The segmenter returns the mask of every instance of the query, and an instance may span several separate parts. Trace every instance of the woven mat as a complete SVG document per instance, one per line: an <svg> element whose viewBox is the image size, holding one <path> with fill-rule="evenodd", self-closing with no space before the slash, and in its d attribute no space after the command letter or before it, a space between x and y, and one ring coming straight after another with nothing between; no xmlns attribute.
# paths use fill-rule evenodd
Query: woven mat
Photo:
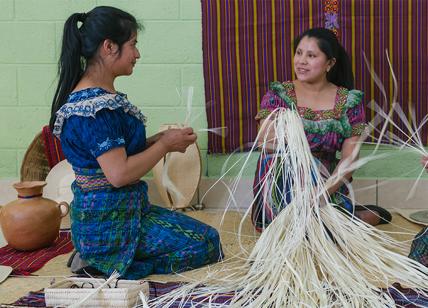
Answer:
<svg viewBox="0 0 428 308"><path fill-rule="evenodd" d="M398 306L407 308L418 307L428 307L428 297L425 297L417 293L411 289L403 288L398 284L394 284L393 287L384 290L384 292L390 295ZM9 305L3 305L0 307L46 307L45 302L45 298L43 290L32 292L21 298ZM164 295L183 284L179 282L168 282L166 283L149 281L149 299L153 299L160 296ZM182 298L177 298L174 303L170 306L171 308L186 307L193 307L199 303L203 303L206 304L209 298L207 297L199 296L197 297L189 297L185 299L186 304L184 307ZM219 304L227 305L233 297L234 293L226 293L222 294L218 294L214 297L211 297L210 303L214 305Z"/></svg>
<svg viewBox="0 0 428 308"><path fill-rule="evenodd" d="M33 274L40 276L10 277L0 285L0 298L2 303L11 303L28 292L41 289L50 285L53 276L62 277L73 275L72 274L66 264L70 254L58 256L50 261L41 269ZM238 230L241 214L236 212L231 212L226 215L223 224L220 223L223 212L216 212L206 210L194 212L186 212L188 215L200 220L220 230L222 241L224 251L227 259L239 252L239 247L235 233ZM408 241L409 247L414 235L421 230L421 226L412 223L397 214L393 214L392 224L377 227L385 231L401 232L397 234L393 233L390 235L399 241ZM208 266L198 269L186 272L179 275L152 275L146 278L149 280L163 282L192 281L206 276ZM246 249L252 249L257 237L249 219L243 225L242 233L245 237L243 244ZM212 271L222 268L225 265L219 264L214 264L209 267Z"/></svg>
<svg viewBox="0 0 428 308"><path fill-rule="evenodd" d="M7 245L7 246L0 248L0 265L10 266L13 268L12 275L29 275L39 269L50 260L59 255L68 253L73 250L73 245L71 241L71 232L60 232L60 234L53 244L52 246L32 251L19 251Z"/></svg>

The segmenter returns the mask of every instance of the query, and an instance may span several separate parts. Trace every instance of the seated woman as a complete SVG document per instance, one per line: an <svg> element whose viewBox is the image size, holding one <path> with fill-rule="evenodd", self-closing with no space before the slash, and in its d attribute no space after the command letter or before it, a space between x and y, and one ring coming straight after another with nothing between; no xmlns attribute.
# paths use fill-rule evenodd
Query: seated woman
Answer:
<svg viewBox="0 0 428 308"><path fill-rule="evenodd" d="M428 227L425 227L416 235L414 240L413 240L410 252L409 257L417 261L427 267L428 267ZM428 156L425 156L421 158L421 163L426 170L428 171Z"/></svg>
<svg viewBox="0 0 428 308"><path fill-rule="evenodd" d="M263 121L277 107L296 108L303 120L304 128L313 155L321 165L325 169L332 175L336 175L338 166L346 160L351 158L358 141L366 126L362 91L353 89L353 75L348 55L332 31L322 28L315 28L306 31L295 40L294 68L296 77L295 81L277 82L271 82L269 90L262 99L261 109L255 119ZM370 210L360 207L353 208L351 200L347 198L347 188L341 181L327 188L332 203L337 204L338 208L354 214L364 221L373 225L390 222L391 218L390 213L380 207L368 206ZM282 200L280 204L267 204L260 195L256 199L252 209L252 221L257 229L261 230L269 224L287 204L291 200ZM272 154L262 154L258 160L253 189L256 195L272 160ZM285 190L279 194L287 197L287 189L282 183L278 183L279 190ZM347 182L351 180L352 171L343 176ZM340 160L336 158L337 151L342 155Z"/></svg>
<svg viewBox="0 0 428 308"><path fill-rule="evenodd" d="M116 90L114 84L116 77L131 74L140 55L136 45L139 26L134 16L113 7L96 7L88 13L72 14L65 23L60 61L59 83L53 101L50 125L53 132L61 140L63 152L75 171L76 179L72 186L74 197L71 207L71 228L73 243L81 258L93 268L108 276L115 270L119 272L122 278L139 279L151 274L171 273L199 267L219 260L222 256L219 234L215 229L185 215L150 204L147 194L147 184L139 179L169 152L184 152L188 146L196 141L196 136L191 128L173 129L146 139L145 118L139 109L130 103L126 95Z"/></svg>

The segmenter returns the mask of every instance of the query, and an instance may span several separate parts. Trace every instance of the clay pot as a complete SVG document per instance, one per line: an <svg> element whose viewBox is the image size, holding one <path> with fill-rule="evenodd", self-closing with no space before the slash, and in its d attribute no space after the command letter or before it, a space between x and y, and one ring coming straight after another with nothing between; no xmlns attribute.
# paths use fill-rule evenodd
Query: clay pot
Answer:
<svg viewBox="0 0 428 308"><path fill-rule="evenodd" d="M58 203L50 199L42 198L43 188L47 183L42 181L30 181L16 183L12 186L18 191L18 199L9 203L2 208L0 212L0 222L4 237L10 246L18 250L28 251L50 246L58 236L61 220L69 211L69 205L65 202Z"/></svg>

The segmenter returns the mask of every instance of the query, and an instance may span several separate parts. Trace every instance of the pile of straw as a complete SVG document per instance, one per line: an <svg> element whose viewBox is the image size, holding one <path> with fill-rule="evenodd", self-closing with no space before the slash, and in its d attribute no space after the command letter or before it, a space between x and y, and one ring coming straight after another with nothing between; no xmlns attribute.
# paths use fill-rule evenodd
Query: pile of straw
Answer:
<svg viewBox="0 0 428 308"><path fill-rule="evenodd" d="M218 294L233 292L234 296L226 306L231 307L378 307L382 306L395 307L394 300L382 290L397 282L404 286L412 288L425 295L424 290L428 290L428 269L416 262L402 255L406 248L383 232L372 227L356 218L337 210L329 203L326 191L326 184L318 169L317 164L311 154L301 119L295 110L279 109L272 113L262 126L258 137L262 142L262 152L273 143L274 161L257 194L263 197L265 202L272 202L271 196L279 177L286 179L294 179L290 183L290 190L292 201L263 232L252 251L247 253L243 250L244 265L228 269L227 274L222 271L212 272L203 280L185 285L163 296L144 303L142 307L170 307L177 299L181 299L181 306L194 305L201 307L218 307L211 302ZM359 167L365 161L359 160L342 164L339 176ZM241 172L231 189L232 195L230 199L232 204L234 188L239 179ZM198 302L198 298L206 298L204 303ZM243 220L249 215L249 211L244 215ZM247 159L242 169L246 167Z"/></svg>

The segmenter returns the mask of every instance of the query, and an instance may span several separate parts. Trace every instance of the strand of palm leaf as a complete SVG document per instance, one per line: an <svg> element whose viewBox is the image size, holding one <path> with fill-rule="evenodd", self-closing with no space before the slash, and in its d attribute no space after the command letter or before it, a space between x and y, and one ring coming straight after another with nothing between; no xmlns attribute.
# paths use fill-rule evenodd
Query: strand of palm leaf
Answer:
<svg viewBox="0 0 428 308"><path fill-rule="evenodd" d="M409 120L400 106L397 101L398 93L398 82L389 57L388 49L385 50L385 55L393 82L393 93L391 105L388 113L383 110L389 108L383 108L373 101L370 107L376 112L376 118L374 122L384 121L383 127L379 130L376 123L371 123L373 131L376 131L379 135L377 140L375 149L373 153L376 153L384 137L388 143L383 143L384 146L391 146L400 151L407 150L416 153L420 156L428 156L428 153L423 144L420 132L423 127L428 121L428 115L425 115L417 124L417 118L414 109L410 109L411 113L411 116ZM380 78L372 68L364 52L363 56L367 67L373 79L383 96L385 102L388 102L386 91L384 86ZM420 172L406 199L407 202L414 194L420 179L425 171L425 168L421 168ZM388 124L392 126L402 134L407 139L403 140L392 132L385 134ZM404 124L404 128L402 128L393 121L393 113L397 114L402 124Z"/></svg>
<svg viewBox="0 0 428 308"><path fill-rule="evenodd" d="M394 112L387 114L377 103L373 103L371 107L379 117L384 119L386 123L390 123L396 129L404 135L405 141L392 132L386 134L372 125L373 130L379 133L378 141L375 146L381 145L382 138L386 140L382 145L391 147L395 149L397 153L402 152L418 154L418 157L428 156L428 153L423 144L420 134L421 129L428 121L428 115L426 115L418 125L414 120L411 125L399 104L393 103L391 110ZM417 167L420 171L406 198L406 201L410 199L414 194L421 178L425 172L425 168L419 166ZM392 120L393 113L398 115L405 128L402 128L394 122ZM412 112L412 119L416 119L413 110ZM412 172L416 170L408 170Z"/></svg>
<svg viewBox="0 0 428 308"><path fill-rule="evenodd" d="M164 163L161 175L161 184L164 189L171 195L171 199L174 200L174 204L182 204L185 198L183 194L173 181L171 179L169 175L170 168L171 162L171 153L167 153L164 158ZM189 127L192 121L193 121L203 113L201 112L195 116L192 116L192 106L194 89L193 85L187 88L186 113L185 118L182 124L177 125L182 128ZM219 135L221 136L227 132L227 127L216 127L218 128L204 129L199 129L198 132L207 132ZM176 90L180 100L182 99L181 94L176 87Z"/></svg>
<svg viewBox="0 0 428 308"><path fill-rule="evenodd" d="M179 308L188 305L202 307L219 307L213 303L220 294L233 292L233 296L229 302L222 306L235 307L378 307L382 306L395 307L394 301L381 290L396 282L416 290L423 295L428 288L428 269L416 262L404 256L405 247L384 233L355 218L341 212L328 204L325 183L319 172L315 161L311 154L300 117L295 110L279 109L272 113L262 126L257 138L263 140L262 152L266 150L269 139L273 139L275 161L266 176L258 193L264 198L265 202L272 202L271 196L279 177L294 179L291 183L292 202L286 206L263 232L250 253L243 252L244 264L233 267L225 274L222 270L209 272L205 279L186 284L165 295L145 303L145 307L170 307L180 301ZM350 168L358 167L360 163L350 163L342 168L342 172L348 172ZM241 226L249 213L249 209L241 220ZM237 177L236 183L242 174L242 169ZM242 168L246 168L247 158Z"/></svg>
<svg viewBox="0 0 428 308"><path fill-rule="evenodd" d="M164 165L162 170L161 179L161 184L169 194L171 194L176 203L181 204L184 198L183 195L171 179L168 173L170 169L170 152L164 156ZM192 86L188 88L186 107L186 114L182 127L188 127L189 123L192 113L192 107L193 93L194 89ZM181 95L179 95L180 99L181 99ZM178 89L177 92L179 94Z"/></svg>

